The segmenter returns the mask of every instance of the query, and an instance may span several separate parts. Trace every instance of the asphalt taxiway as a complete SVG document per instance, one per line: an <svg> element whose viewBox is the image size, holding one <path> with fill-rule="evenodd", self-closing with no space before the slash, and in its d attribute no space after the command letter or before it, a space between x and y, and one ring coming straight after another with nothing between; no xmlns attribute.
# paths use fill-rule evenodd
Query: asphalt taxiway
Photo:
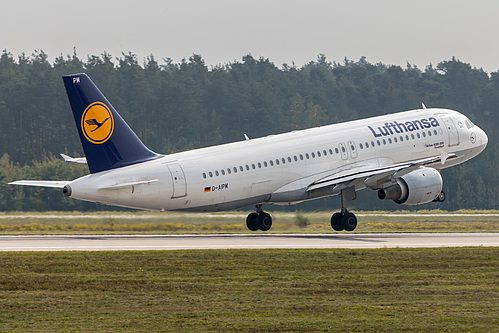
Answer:
<svg viewBox="0 0 499 333"><path fill-rule="evenodd" d="M499 247L499 233L394 233L370 234L257 234L236 234L186 235L47 235L25 236L0 236L0 251L102 251L125 250L161 250L216 249L260 249L341 248L353 249L370 248L420 248L480 246L489 247Z"/></svg>

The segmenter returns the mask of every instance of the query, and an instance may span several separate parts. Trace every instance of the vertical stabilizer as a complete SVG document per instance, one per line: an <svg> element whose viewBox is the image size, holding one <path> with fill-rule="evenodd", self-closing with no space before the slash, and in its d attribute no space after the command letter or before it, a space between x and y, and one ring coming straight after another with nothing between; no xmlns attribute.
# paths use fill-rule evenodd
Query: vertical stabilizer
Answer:
<svg viewBox="0 0 499 333"><path fill-rule="evenodd" d="M149 150L140 140L116 111L97 87L85 73L63 76L64 82L76 124L91 174L147 161L160 156Z"/></svg>

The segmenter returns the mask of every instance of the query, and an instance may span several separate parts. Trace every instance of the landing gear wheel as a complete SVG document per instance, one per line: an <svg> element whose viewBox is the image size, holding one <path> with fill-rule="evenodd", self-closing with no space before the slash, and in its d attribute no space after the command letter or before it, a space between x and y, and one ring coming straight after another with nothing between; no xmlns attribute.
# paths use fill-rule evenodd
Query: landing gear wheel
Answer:
<svg viewBox="0 0 499 333"><path fill-rule="evenodd" d="M272 218L269 213L263 212L259 214L259 229L262 231L267 231L271 228L272 224Z"/></svg>
<svg viewBox="0 0 499 333"><path fill-rule="evenodd" d="M247 216L246 223L246 224L249 230L254 231L260 230L259 229L259 214L255 213L251 213Z"/></svg>
<svg viewBox="0 0 499 333"><path fill-rule="evenodd" d="M357 225L357 219L356 217L353 213L349 213L349 212L342 216L342 219L344 230L349 231L354 231Z"/></svg>
<svg viewBox="0 0 499 333"><path fill-rule="evenodd" d="M352 231L356 229L357 225L357 220L356 215L345 210L344 212L338 212L332 215L331 220L331 224L332 228L336 231Z"/></svg>
<svg viewBox="0 0 499 333"><path fill-rule="evenodd" d="M338 212L338 213L333 214L331 218L331 225L334 231L341 231L345 228L343 228L342 219L342 214Z"/></svg>
<svg viewBox="0 0 499 333"><path fill-rule="evenodd" d="M441 191L438 195L433 201L436 202L441 202L445 201L446 197L446 196L445 192Z"/></svg>

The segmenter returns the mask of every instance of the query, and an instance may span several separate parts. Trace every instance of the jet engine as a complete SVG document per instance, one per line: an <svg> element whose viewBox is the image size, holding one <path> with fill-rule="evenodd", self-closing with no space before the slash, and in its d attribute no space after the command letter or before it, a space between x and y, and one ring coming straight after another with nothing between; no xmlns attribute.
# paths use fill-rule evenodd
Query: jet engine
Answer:
<svg viewBox="0 0 499 333"><path fill-rule="evenodd" d="M397 178L390 186L378 190L378 197L382 200L386 200L388 199L400 204L417 205L430 202L437 198L441 192L443 184L442 178L440 174L436 169L424 167Z"/></svg>

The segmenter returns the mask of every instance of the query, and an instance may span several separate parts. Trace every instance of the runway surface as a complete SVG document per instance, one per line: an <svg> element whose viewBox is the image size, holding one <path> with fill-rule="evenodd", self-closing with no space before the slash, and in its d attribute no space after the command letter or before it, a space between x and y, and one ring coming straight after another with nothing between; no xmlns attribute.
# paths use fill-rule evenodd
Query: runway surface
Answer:
<svg viewBox="0 0 499 333"><path fill-rule="evenodd" d="M93 251L136 250L169 250L192 249L262 249L285 248L346 248L350 249L371 248L420 248L482 246L491 247L499 247L499 233L404 233L388 234L383 234L242 234L210 235L61 235L27 236L0 236L0 251L70 251L74 250Z"/></svg>

